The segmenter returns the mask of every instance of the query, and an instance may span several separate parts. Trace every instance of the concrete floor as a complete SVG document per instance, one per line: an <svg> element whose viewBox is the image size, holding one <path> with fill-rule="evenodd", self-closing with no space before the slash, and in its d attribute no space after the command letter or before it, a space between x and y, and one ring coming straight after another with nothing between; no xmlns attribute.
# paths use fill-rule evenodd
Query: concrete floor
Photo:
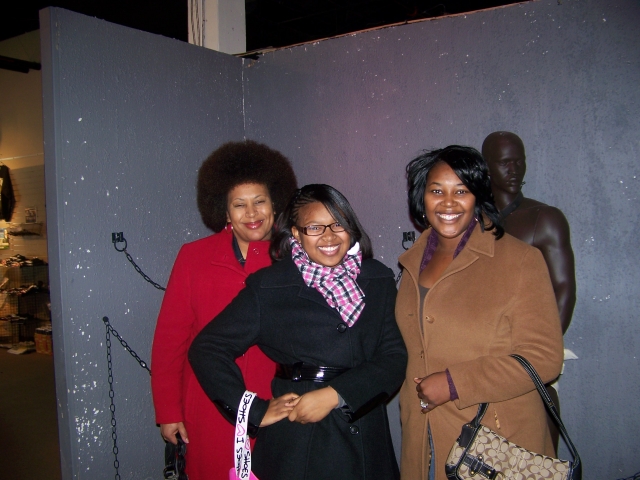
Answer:
<svg viewBox="0 0 640 480"><path fill-rule="evenodd" d="M53 359L53 356L36 353L17 355L9 354L6 349L0 349L0 450L2 459L1 478L25 480L61 480Z"/></svg>

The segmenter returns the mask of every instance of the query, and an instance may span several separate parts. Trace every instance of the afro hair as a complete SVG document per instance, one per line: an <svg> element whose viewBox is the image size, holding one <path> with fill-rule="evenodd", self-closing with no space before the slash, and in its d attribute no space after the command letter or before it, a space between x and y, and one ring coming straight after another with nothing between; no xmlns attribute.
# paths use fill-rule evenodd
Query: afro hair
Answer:
<svg viewBox="0 0 640 480"><path fill-rule="evenodd" d="M263 144L250 140L238 142L229 142L224 144L210 154L201 166L198 173L197 188L197 202L200 215L205 225L215 232L219 232L226 226L227 200L228 193L234 188L239 185L250 183L266 185L276 212L283 210L297 187L297 180L289 160L279 152Z"/></svg>

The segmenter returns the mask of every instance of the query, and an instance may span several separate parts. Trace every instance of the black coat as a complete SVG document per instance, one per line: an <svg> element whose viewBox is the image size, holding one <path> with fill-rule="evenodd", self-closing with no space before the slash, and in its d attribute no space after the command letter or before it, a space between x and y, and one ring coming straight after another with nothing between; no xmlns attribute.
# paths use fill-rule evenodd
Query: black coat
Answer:
<svg viewBox="0 0 640 480"><path fill-rule="evenodd" d="M306 286L294 262L287 258L248 277L246 287L224 311L203 329L193 342L189 352L189 359L196 375L204 390L213 401L230 409L234 423L238 404L245 389L243 379L234 359L256 343L275 362L290 364L303 361L314 365L351 368L346 372L327 383L297 382L276 378L271 382L274 398L293 391L300 394L331 385L347 403L349 410L335 409L320 422L302 425L285 419L268 427L260 428L253 454L253 470L260 480L372 479L389 480L399 477L389 429L385 402L400 386L404 378L407 359L406 349L394 318L396 291L392 271L375 260L364 260L357 282L365 294L365 307L354 327L347 328L340 316L315 289ZM268 399L255 399L249 415L249 424L259 425L268 407Z"/></svg>
<svg viewBox="0 0 640 480"><path fill-rule="evenodd" d="M13 211L15 204L15 199L12 186L11 179L9 172L9 168L4 165L0 165L0 220L4 220L8 222L11 220Z"/></svg>

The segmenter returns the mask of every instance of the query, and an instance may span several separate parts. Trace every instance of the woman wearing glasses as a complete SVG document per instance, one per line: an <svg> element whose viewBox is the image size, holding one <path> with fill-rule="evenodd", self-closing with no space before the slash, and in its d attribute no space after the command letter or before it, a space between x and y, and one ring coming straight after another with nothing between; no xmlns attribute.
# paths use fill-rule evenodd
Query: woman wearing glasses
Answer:
<svg viewBox="0 0 640 480"><path fill-rule="evenodd" d="M389 432L385 402L402 383L408 355L394 318L395 286L392 271L372 258L371 243L345 197L332 187L325 185L307 185L298 191L279 218L270 252L277 263L247 278L247 286L231 304L196 337L188 354L197 378L210 398L234 417L245 388L243 377L233 360L253 345L258 345L277 365L276 377L272 383L273 399L255 398L248 416L250 434L259 431L253 454L253 471L260 480L275 480L287 478L324 479L397 479L399 474Z"/></svg>

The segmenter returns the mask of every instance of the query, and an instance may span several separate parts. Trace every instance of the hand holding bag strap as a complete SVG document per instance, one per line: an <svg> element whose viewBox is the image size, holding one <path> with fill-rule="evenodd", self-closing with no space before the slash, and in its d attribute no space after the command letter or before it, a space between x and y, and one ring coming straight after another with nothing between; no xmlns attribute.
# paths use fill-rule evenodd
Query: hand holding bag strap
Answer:
<svg viewBox="0 0 640 480"><path fill-rule="evenodd" d="M533 366L523 357L513 353L511 356L520 363L531 378L554 422L563 436L568 448L574 459L573 466L576 474L575 478L582 478L582 470L581 461L576 448L571 440L567 431L559 415L557 408L550 397L542 381Z"/></svg>

